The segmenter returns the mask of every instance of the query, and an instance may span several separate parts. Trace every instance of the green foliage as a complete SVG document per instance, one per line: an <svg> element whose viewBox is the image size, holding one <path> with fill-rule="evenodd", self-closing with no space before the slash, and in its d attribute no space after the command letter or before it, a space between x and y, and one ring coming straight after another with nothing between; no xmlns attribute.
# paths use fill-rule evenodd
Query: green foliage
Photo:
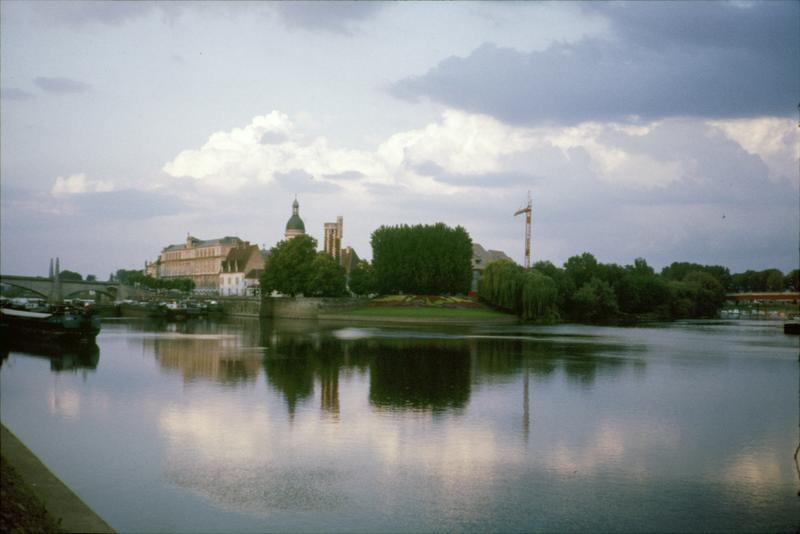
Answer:
<svg viewBox="0 0 800 534"><path fill-rule="evenodd" d="M619 312L619 308L616 295L611 285L607 282L595 277L588 282L582 285L578 291L573 295L573 307L576 320L587 322L607 322L614 319Z"/></svg>
<svg viewBox="0 0 800 534"><path fill-rule="evenodd" d="M130 270L120 269L113 275L111 280L125 285L134 286L140 286L155 290L179 290L185 292L191 292L195 287L194 281L188 278L171 278L167 279L150 277L139 270Z"/></svg>
<svg viewBox="0 0 800 534"><path fill-rule="evenodd" d="M494 306L513 313L520 314L521 310L521 297L524 271L522 267L509 260L499 260L488 264L483 272L478 291L479 297Z"/></svg>
<svg viewBox="0 0 800 534"><path fill-rule="evenodd" d="M732 276L732 281L730 290L734 292L760 292L789 290L793 287L797 288L797 283L792 281L792 273L785 277L781 271L777 269L767 269L762 271L758 271L748 270L742 273L737 273ZM795 281L798 276L798 270L793 270Z"/></svg>
<svg viewBox="0 0 800 534"><path fill-rule="evenodd" d="M312 270L309 282L308 293L313 296L324 297L340 297L347 294L346 283L346 279L344 268L337 263L330 255L324 252L319 252L312 262Z"/></svg>
<svg viewBox="0 0 800 534"><path fill-rule="evenodd" d="M787 274L784 280L784 289L795 292L800 291L800 269L795 269L788 274Z"/></svg>
<svg viewBox="0 0 800 534"><path fill-rule="evenodd" d="M376 287L373 268L369 262L362 260L350 271L349 288L355 295L364 296L371 294L376 293Z"/></svg>
<svg viewBox="0 0 800 534"><path fill-rule="evenodd" d="M452 294L465 293L469 290L471 275L472 241L466 230L461 227L451 228L441 222L433 225L398 226L392 227L382 226L373 232L371 239L373 258L372 264L376 291L383 294L412 293L421 294Z"/></svg>
<svg viewBox="0 0 800 534"><path fill-rule="evenodd" d="M83 279L82 275L76 272L68 270L61 270L58 278L62 281L82 281Z"/></svg>
<svg viewBox="0 0 800 534"><path fill-rule="evenodd" d="M479 287L479 296L484 300L494 306L516 314L525 320L541 322L552 322L558 319L558 290L556 282L550 277L535 269L526 271L518 265L508 260L499 260L488 264L485 269Z"/></svg>
<svg viewBox="0 0 800 534"><path fill-rule="evenodd" d="M555 322L558 318L558 292L556 284L553 279L536 270L525 271L522 278L521 317L525 320L535 320L541 322Z"/></svg>
<svg viewBox="0 0 800 534"><path fill-rule="evenodd" d="M265 268L260 281L263 292L268 293L275 291L294 297L299 294L311 294L311 282L314 271L313 263L317 256L316 249L316 240L307 235L299 235L291 239L282 241L272 248L265 263Z"/></svg>
<svg viewBox="0 0 800 534"><path fill-rule="evenodd" d="M730 290L733 280L728 268L716 265L709 266L688 262L673 262L671 265L662 269L661 274L666 280L683 281L691 272L704 272L712 276L718 281L725 291Z"/></svg>

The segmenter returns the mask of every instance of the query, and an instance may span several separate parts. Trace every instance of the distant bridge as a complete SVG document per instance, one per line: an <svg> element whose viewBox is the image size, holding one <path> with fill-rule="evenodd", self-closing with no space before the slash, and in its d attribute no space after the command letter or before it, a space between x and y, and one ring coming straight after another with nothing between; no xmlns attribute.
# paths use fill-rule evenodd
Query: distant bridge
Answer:
<svg viewBox="0 0 800 534"><path fill-rule="evenodd" d="M144 289L113 282L63 280L59 280L61 296L65 298L73 298L78 295L91 291L107 296L112 300L120 300L134 297L139 298L148 294ZM10 275L0 274L0 283L27 290L48 300L53 290L54 282L53 278Z"/></svg>
<svg viewBox="0 0 800 534"><path fill-rule="evenodd" d="M732 293L726 295L726 300L737 302L796 302L800 301L800 292L751 292L747 293Z"/></svg>

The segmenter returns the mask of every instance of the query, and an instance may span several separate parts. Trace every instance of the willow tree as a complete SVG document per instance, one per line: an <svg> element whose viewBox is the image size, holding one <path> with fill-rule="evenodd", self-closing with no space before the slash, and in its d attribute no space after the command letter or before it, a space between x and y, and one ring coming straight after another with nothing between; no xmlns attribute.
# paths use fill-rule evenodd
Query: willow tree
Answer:
<svg viewBox="0 0 800 534"><path fill-rule="evenodd" d="M520 315L522 319L540 322L553 322L558 319L558 292L555 281L548 276L535 270L527 270L522 277L521 310Z"/></svg>

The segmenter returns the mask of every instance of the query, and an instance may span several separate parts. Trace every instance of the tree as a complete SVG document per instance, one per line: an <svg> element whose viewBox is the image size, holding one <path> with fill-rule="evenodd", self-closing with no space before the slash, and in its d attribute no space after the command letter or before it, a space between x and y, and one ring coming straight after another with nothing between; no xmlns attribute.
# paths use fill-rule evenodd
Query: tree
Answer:
<svg viewBox="0 0 800 534"><path fill-rule="evenodd" d="M616 296L612 287L607 282L595 277L581 287L575 294L573 298L575 314L578 320L590 322L606 322L614 319L618 313L619 309Z"/></svg>
<svg viewBox="0 0 800 534"><path fill-rule="evenodd" d="M692 315L696 317L715 317L723 305L725 298L725 291L721 283L709 273L700 271L695 271L690 273L684 278L684 282L690 285L694 295L693 310Z"/></svg>
<svg viewBox="0 0 800 534"><path fill-rule="evenodd" d="M298 294L310 294L310 283L313 272L313 263L316 256L316 240L308 235L299 235L291 239L282 241L272 248L265 263L265 269L261 279L262 291L268 293L274 290L289 295L293 297Z"/></svg>
<svg viewBox="0 0 800 534"><path fill-rule="evenodd" d="M350 271L349 288L355 295L365 296L376 292L374 274L371 264L363 259Z"/></svg>
<svg viewBox="0 0 800 534"><path fill-rule="evenodd" d="M575 287L579 288L589 282L592 278L597 276L598 267L598 263L596 259L592 254L586 252L578 256L570 257L564 265L565 272L573 281Z"/></svg>
<svg viewBox="0 0 800 534"><path fill-rule="evenodd" d="M466 293L469 289L471 278L472 241L466 230L461 227L451 228L441 222L433 225L400 226L390 227L383 226L374 231L371 237L373 260L372 264L377 291L385 294L400 293L437 294L449 294Z"/></svg>
<svg viewBox="0 0 800 534"><path fill-rule="evenodd" d="M767 270L767 274L765 282L767 292L768 291L783 291L784 287L784 275L780 270L774 269Z"/></svg>
<svg viewBox="0 0 800 534"><path fill-rule="evenodd" d="M309 281L308 294L321 297L339 297L343 296L347 293L346 284L346 279L344 268L337 263L330 255L324 252L318 252L312 263L311 275Z"/></svg>
<svg viewBox="0 0 800 534"><path fill-rule="evenodd" d="M795 269L786 275L784 282L784 289L791 291L800 291L800 269Z"/></svg>
<svg viewBox="0 0 800 534"><path fill-rule="evenodd" d="M76 272L68 270L62 270L59 274L59 279L62 281L82 281L83 279L82 275Z"/></svg>
<svg viewBox="0 0 800 534"><path fill-rule="evenodd" d="M554 322L558 317L558 291L555 283L551 278L536 270L532 269L524 272L522 279L521 310L521 318L527 320L535 320L539 322Z"/></svg>

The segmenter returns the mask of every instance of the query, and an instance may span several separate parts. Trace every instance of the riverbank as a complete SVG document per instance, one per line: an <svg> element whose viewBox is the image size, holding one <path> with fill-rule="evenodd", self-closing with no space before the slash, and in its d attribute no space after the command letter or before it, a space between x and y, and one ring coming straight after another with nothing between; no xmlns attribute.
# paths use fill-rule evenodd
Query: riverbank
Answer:
<svg viewBox="0 0 800 534"><path fill-rule="evenodd" d="M3 532L60 532L111 533L115 531L61 481L15 436L4 425L0 425L0 450L2 450L3 504Z"/></svg>

